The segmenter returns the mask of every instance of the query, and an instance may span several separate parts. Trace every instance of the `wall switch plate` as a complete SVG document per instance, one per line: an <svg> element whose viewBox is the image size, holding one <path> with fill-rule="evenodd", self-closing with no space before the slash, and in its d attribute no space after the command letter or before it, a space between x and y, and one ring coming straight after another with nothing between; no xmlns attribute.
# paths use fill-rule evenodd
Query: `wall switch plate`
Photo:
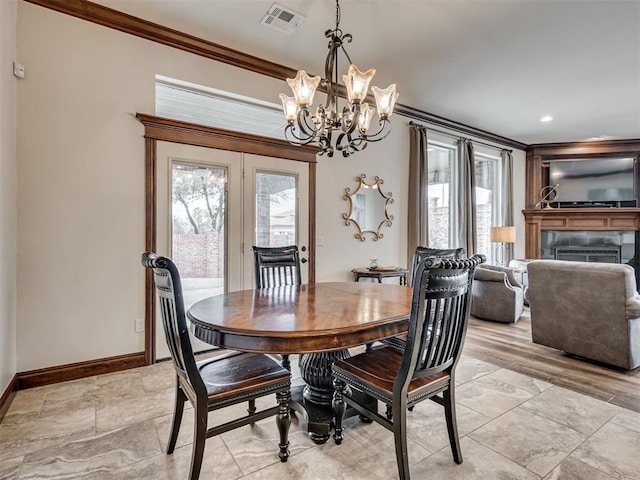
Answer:
<svg viewBox="0 0 640 480"><path fill-rule="evenodd" d="M135 322L135 332L138 333L144 332L144 320L142 319L136 319Z"/></svg>
<svg viewBox="0 0 640 480"><path fill-rule="evenodd" d="M18 78L24 78L25 74L25 69L24 65L22 65L16 62L13 62L13 74Z"/></svg>
<svg viewBox="0 0 640 480"><path fill-rule="evenodd" d="M324 246L324 238L323 236L320 236L316 237L316 246Z"/></svg>

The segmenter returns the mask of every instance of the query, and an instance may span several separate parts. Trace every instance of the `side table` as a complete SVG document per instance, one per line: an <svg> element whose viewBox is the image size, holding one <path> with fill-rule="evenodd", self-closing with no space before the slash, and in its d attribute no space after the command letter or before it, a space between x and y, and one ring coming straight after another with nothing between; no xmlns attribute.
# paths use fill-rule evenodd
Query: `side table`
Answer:
<svg viewBox="0 0 640 480"><path fill-rule="evenodd" d="M356 283L362 278L377 278L378 283L382 283L382 278L393 277L399 277L399 285L407 285L407 278L408 270L400 268L392 269L385 269L387 268L379 269L357 268L352 270L353 278Z"/></svg>

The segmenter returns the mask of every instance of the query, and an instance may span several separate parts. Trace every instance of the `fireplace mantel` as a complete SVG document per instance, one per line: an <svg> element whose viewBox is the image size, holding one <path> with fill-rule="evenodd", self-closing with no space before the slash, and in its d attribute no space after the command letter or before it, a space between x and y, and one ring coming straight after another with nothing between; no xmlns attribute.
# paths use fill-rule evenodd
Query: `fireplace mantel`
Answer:
<svg viewBox="0 0 640 480"><path fill-rule="evenodd" d="M640 230L640 208L547 208L543 209L528 209L522 211L525 218L525 258L539 258L541 249L541 230L573 231L620 231L629 230L636 231Z"/></svg>

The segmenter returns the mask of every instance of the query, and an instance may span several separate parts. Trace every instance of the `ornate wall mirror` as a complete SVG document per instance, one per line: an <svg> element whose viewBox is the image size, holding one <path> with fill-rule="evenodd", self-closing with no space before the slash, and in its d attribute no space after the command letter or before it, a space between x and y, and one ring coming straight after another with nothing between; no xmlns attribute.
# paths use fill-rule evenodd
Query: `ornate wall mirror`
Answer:
<svg viewBox="0 0 640 480"><path fill-rule="evenodd" d="M389 214L388 207L394 201L391 192L385 193L382 190L383 180L376 175L373 179L373 183L368 183L365 181L366 175L362 174L354 179L358 184L352 192L350 187L345 188L345 193L343 197L348 203L348 212L341 214L347 226L353 224L358 230L353 236L361 241L365 240L365 234L369 233L373 235L373 240L376 241L384 236L380 230L384 225L391 227L394 216Z"/></svg>

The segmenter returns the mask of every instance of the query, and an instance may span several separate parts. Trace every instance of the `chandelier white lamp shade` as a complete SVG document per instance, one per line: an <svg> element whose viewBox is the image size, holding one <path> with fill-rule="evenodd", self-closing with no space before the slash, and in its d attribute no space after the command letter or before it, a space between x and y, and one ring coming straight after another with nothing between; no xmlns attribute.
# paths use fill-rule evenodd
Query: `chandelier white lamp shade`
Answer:
<svg viewBox="0 0 640 480"><path fill-rule="evenodd" d="M286 120L285 137L291 144L304 145L315 143L319 146L318 154L332 157L336 150L346 157L365 148L369 142L375 142L384 139L392 129L390 120L398 95L395 83L383 89L375 86L370 87L377 107L373 108L367 101L369 85L376 72L374 68L363 73L354 65L344 47L344 43L349 43L353 40L350 34L343 33L339 26L340 20L340 5L336 0L336 25L334 29L325 31L325 37L329 39L329 50L325 64L325 78L309 75L303 70L298 71L295 78L285 79L293 92L293 97L280 94ZM340 87L338 81L338 50L343 53L349 63L348 71L342 78L348 103L340 110L338 104L338 99ZM313 114L311 110L316 90L321 85L326 89L327 95L325 103L319 105ZM378 123L373 132L369 131L374 117L377 112Z"/></svg>

